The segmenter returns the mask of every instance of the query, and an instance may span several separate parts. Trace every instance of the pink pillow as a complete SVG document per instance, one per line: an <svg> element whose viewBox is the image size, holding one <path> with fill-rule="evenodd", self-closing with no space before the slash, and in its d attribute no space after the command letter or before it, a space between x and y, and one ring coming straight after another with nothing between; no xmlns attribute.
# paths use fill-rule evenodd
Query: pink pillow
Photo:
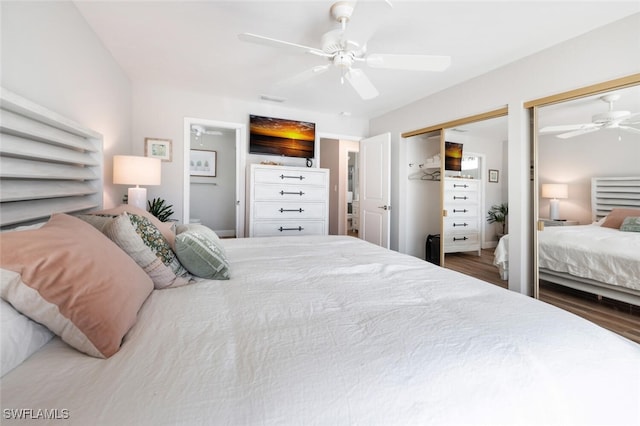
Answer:
<svg viewBox="0 0 640 426"><path fill-rule="evenodd" d="M615 208L607 215L604 221L601 226L611 228L618 229L621 227L622 223L626 217L631 216L640 216L640 209L626 208Z"/></svg>
<svg viewBox="0 0 640 426"><path fill-rule="evenodd" d="M153 289L153 283L144 271L120 248L92 226L77 218L64 214L56 214L40 229L0 234L0 261L2 269L10 271L2 274L0 293L2 297L13 305L16 310L47 327L74 348L95 357L108 358L119 350L123 338L136 321L138 311Z"/></svg>

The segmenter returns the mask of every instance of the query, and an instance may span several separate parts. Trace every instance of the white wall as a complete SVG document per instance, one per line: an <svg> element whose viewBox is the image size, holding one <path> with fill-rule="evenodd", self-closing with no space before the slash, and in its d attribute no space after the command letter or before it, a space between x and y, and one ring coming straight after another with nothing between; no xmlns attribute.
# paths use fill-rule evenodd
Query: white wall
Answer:
<svg viewBox="0 0 640 426"><path fill-rule="evenodd" d="M127 77L71 2L12 2L2 1L0 5L2 18L1 33L2 44L1 83L4 88L54 111L102 134L105 157L104 170L104 206L111 207L119 204L126 188L112 185L112 158L114 154L129 154L131 138L131 84Z"/></svg>
<svg viewBox="0 0 640 426"><path fill-rule="evenodd" d="M149 198L161 197L174 206L176 219L183 220L184 144L184 117L248 124L249 114L254 114L312 122L316 122L316 135L324 133L355 135L368 135L368 124L366 120L292 109L276 104L264 102L249 103L244 101L185 91L167 87L141 83L133 83L133 127L132 150L134 155L142 155L145 136L173 140L173 161L162 163L162 185L158 187L148 187ZM247 163L257 163L262 160L281 161L286 165L305 166L305 159L264 156L247 155ZM319 152L316 152L314 167L319 164Z"/></svg>
<svg viewBox="0 0 640 426"><path fill-rule="evenodd" d="M562 140L552 135L544 135L539 138L538 152L539 158L538 164L540 183L568 183L569 198L560 200L560 218L565 219L577 220L582 224L591 224L591 176L601 177L640 176L640 134L611 130L600 131ZM549 200L542 198L539 205L539 217L549 217Z"/></svg>
<svg viewBox="0 0 640 426"><path fill-rule="evenodd" d="M402 168L405 163L406 143L401 139L400 133L496 109L507 105L509 109L509 129L508 162L511 248L510 255L510 288L525 293L532 293L531 268L531 213L529 171L530 166L529 115L521 106L527 101L640 72L640 39L637 32L640 27L640 14L636 14L488 73L372 120L370 124L371 133L376 134L388 131L392 133L392 205L397 207L392 210L391 248L405 251L408 243L414 236L411 229L406 230L400 225L406 221L405 215L416 215L420 212L406 210L407 201L404 197L407 180Z"/></svg>

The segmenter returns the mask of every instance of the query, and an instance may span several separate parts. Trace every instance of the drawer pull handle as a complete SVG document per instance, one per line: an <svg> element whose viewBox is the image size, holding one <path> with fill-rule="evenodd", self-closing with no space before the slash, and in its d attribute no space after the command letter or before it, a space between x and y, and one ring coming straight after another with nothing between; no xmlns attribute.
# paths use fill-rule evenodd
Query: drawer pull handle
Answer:
<svg viewBox="0 0 640 426"><path fill-rule="evenodd" d="M456 213L466 213L469 211L466 209L461 210L455 209L453 209L453 212Z"/></svg>
<svg viewBox="0 0 640 426"><path fill-rule="evenodd" d="M453 227L457 227L461 226L465 227L469 225L466 223L453 223Z"/></svg>
<svg viewBox="0 0 640 426"><path fill-rule="evenodd" d="M465 235L465 237L459 238L453 237L453 240L454 242L459 241L466 241L468 239Z"/></svg>
<svg viewBox="0 0 640 426"><path fill-rule="evenodd" d="M277 229L281 232L286 231L300 231L304 230L304 228L300 226L296 227L298 228L285 228L281 227Z"/></svg>
<svg viewBox="0 0 640 426"><path fill-rule="evenodd" d="M305 177L301 175L299 176L288 176L283 174L279 176L282 180L287 179L297 179L301 180L305 179Z"/></svg>
<svg viewBox="0 0 640 426"><path fill-rule="evenodd" d="M281 208L278 210L282 213L287 212L299 212L301 213L305 211L301 208L297 209L287 209Z"/></svg>
<svg viewBox="0 0 640 426"><path fill-rule="evenodd" d="M454 184L453 187L456 188L460 187L461 188L467 188L470 187L466 184L461 185L457 184Z"/></svg>
<svg viewBox="0 0 640 426"><path fill-rule="evenodd" d="M459 199L463 200L467 200L469 198L466 196L461 197L453 196L454 201L455 200L459 200Z"/></svg>
<svg viewBox="0 0 640 426"><path fill-rule="evenodd" d="M282 195L300 195L300 196L304 195L304 193L303 191L295 192L287 192L282 190L280 193Z"/></svg>

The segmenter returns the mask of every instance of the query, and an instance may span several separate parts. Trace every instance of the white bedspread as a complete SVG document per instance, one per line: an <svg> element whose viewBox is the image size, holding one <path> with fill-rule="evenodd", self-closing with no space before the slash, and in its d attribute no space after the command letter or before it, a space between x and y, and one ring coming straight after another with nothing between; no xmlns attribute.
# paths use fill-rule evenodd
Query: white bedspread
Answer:
<svg viewBox="0 0 640 426"><path fill-rule="evenodd" d="M288 237L224 240L232 268L231 281L205 281L187 287L153 291L119 352L108 360L87 357L55 339L0 381L2 409L68 409L72 425L206 424L227 425L301 425L580 424L640 424L640 346L552 306L408 256L388 251L350 237Z"/></svg>
<svg viewBox="0 0 640 426"><path fill-rule="evenodd" d="M577 277L586 278L631 289L640 290L640 233L634 232L624 232L614 229L593 225L546 227L543 232L538 232L539 248L539 267L570 274ZM508 270L508 235L501 239L494 253L494 264L503 270Z"/></svg>

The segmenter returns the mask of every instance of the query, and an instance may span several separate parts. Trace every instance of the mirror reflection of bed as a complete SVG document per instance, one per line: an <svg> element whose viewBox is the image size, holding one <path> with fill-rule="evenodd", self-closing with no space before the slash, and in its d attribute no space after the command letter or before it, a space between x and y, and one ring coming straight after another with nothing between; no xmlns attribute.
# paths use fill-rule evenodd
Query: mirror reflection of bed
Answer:
<svg viewBox="0 0 640 426"><path fill-rule="evenodd" d="M537 216L539 220L538 230L539 294L540 299L575 313L640 343L640 232L623 232L620 223L613 223L612 209L618 208L635 209L640 217L640 130L622 129L617 125L597 130L592 121L604 117L595 115L611 111L640 112L640 86L614 90L538 108L537 178L539 194ZM620 97L610 106L600 98L611 93ZM503 254L498 246L496 260ZM638 129L639 117L634 128Z"/></svg>

